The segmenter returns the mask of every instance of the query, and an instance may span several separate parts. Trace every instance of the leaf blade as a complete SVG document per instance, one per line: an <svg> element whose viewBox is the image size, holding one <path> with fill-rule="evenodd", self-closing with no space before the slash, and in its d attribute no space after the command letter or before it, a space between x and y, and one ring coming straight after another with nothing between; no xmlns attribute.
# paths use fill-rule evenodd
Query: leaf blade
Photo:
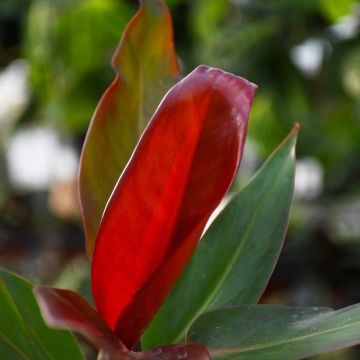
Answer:
<svg viewBox="0 0 360 360"><path fill-rule="evenodd" d="M161 308L143 337L143 347L149 348L179 341L183 338L188 325L203 311L231 305L256 303L262 293L271 274L281 249L287 226L293 194L294 184L295 160L294 155L298 129L297 124L280 146L273 153L247 186L235 196L210 227L201 240L191 261Z"/></svg>
<svg viewBox="0 0 360 360"><path fill-rule="evenodd" d="M38 302L44 319L49 326L61 329L69 329L82 335L96 348L114 351L125 350L125 346L119 341L107 326L93 307L89 304L79 295L69 290L56 289L47 287L35 287L34 292Z"/></svg>
<svg viewBox="0 0 360 360"><path fill-rule="evenodd" d="M25 325L15 304L2 279L0 279L0 336L2 339L1 346L3 349L2 351L13 349L21 357L28 359L44 359L44 355L40 350L33 342L31 335Z"/></svg>
<svg viewBox="0 0 360 360"><path fill-rule="evenodd" d="M115 330L125 344L132 347L168 293L175 280L191 256L208 218L229 187L236 173L242 154L251 103L256 86L243 79L222 71L201 66L172 88L163 101L148 126L125 171L122 175L107 206L98 234L92 265L92 282L94 299L98 310L111 328Z"/></svg>
<svg viewBox="0 0 360 360"><path fill-rule="evenodd" d="M125 30L122 38L113 58L113 66L116 71L116 77L103 96L96 110L90 125L82 151L79 176L79 194L86 237L86 245L88 256L92 256L97 230L107 201L138 140L141 133L165 93L179 76L179 72L173 42L172 24L169 12L163 0L143 0L139 10L132 19Z"/></svg>
<svg viewBox="0 0 360 360"><path fill-rule="evenodd" d="M0 279L5 284L9 294L12 298L17 310L31 337L32 341L40 350L44 355L46 359L64 360L68 358L68 353L71 353L74 360L79 360L84 358L77 343L73 335L69 332L50 329L45 325L36 301L32 292L32 284L20 277L10 272L0 268Z"/></svg>
<svg viewBox="0 0 360 360"><path fill-rule="evenodd" d="M188 338L207 346L214 359L252 359L265 358L269 360L293 360L305 358L325 352L333 351L360 343L360 304L336 311L328 309L310 308L295 308L270 305L257 305L215 310L204 314L195 321L188 334Z"/></svg>

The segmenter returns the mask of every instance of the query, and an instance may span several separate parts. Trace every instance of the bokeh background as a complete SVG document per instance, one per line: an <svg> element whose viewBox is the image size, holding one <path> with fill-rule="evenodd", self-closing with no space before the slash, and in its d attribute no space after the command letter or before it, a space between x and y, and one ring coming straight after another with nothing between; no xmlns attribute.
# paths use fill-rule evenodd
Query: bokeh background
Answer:
<svg viewBox="0 0 360 360"><path fill-rule="evenodd" d="M284 250L262 301L292 305L343 307L360 301L360 8L358 1L350 0L167 0L174 19L176 48L184 75L201 63L221 68L247 78L260 86L253 106L244 160L235 186L241 188L296 122L302 124L297 151L297 168L295 201ZM110 61L124 27L137 8L137 0L0 0L0 265L24 275L34 281L78 290L90 298L89 265L84 253L83 236L76 193L76 178L79 154L88 124L99 98L114 76ZM333 359L354 360L360 358L359 348L322 356L316 359Z"/></svg>

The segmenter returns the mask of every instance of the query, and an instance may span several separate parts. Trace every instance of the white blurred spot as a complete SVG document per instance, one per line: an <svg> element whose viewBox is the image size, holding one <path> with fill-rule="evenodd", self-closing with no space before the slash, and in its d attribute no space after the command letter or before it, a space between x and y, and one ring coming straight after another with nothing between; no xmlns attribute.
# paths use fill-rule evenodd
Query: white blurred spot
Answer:
<svg viewBox="0 0 360 360"><path fill-rule="evenodd" d="M327 221L328 227L329 235L334 241L339 242L349 242L353 241L360 242L360 199L357 197L355 197L338 204L331 209L330 218L328 222Z"/></svg>
<svg viewBox="0 0 360 360"><path fill-rule="evenodd" d="M74 149L68 145L58 147L58 153L57 158L54 164L54 176L57 180L64 181L71 181L76 178L79 164L78 157Z"/></svg>
<svg viewBox="0 0 360 360"><path fill-rule="evenodd" d="M359 20L354 16L348 16L341 18L339 22L338 22L334 25L330 27L330 32L339 40L344 40L354 38L358 34L359 30Z"/></svg>
<svg viewBox="0 0 360 360"><path fill-rule="evenodd" d="M326 43L322 40L314 38L309 38L301 44L293 47L290 51L290 57L294 64L307 76L314 76L319 73L321 67L325 52Z"/></svg>
<svg viewBox="0 0 360 360"><path fill-rule="evenodd" d="M61 143L56 133L47 127L38 127L31 127L23 129L17 132L9 141L6 148L6 157L10 180L12 184L16 189L34 191L47 189L53 180L57 179L64 180L68 180L76 176L78 161L75 150L68 146L64 147Z"/></svg>
<svg viewBox="0 0 360 360"><path fill-rule="evenodd" d="M315 198L320 195L323 189L324 183L324 175L322 166L316 159L312 158L304 158L297 161L296 164L295 189L295 197L301 199L310 200Z"/></svg>
<svg viewBox="0 0 360 360"><path fill-rule="evenodd" d="M18 118L24 110L30 98L30 93L27 81L27 64L22 60L15 60L3 70L0 74L0 126L10 123Z"/></svg>
<svg viewBox="0 0 360 360"><path fill-rule="evenodd" d="M360 5L353 6L353 7L350 15L344 16L339 19L336 24L335 24L329 28L330 32L336 39L340 40L344 40L351 39L357 36L359 32L360 26Z"/></svg>

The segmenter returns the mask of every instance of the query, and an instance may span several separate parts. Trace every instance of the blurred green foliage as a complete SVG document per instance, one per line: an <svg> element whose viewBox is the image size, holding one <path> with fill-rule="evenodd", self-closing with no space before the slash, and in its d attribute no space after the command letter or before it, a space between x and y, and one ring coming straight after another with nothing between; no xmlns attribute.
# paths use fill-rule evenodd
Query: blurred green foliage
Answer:
<svg viewBox="0 0 360 360"><path fill-rule="evenodd" d="M199 15L193 16L196 38L194 56L197 62L204 62L244 76L259 84L260 88L255 100L250 123L250 134L259 144L263 154L267 154L280 140L283 133L296 121L301 123L301 132L298 150L300 156L314 156L321 160L326 172L326 188L331 191L343 191L349 180L356 182L359 169L360 142L359 100L359 33L350 38L340 39L332 30L332 25L344 15L348 15L356 1L288 1L282 0L254 1L221 1L197 2L196 11ZM308 39L317 39L322 47L323 54L318 72L310 76L298 69L291 58L291 50ZM211 24L208 28L202 24ZM214 5L221 6L221 11Z"/></svg>
<svg viewBox="0 0 360 360"><path fill-rule="evenodd" d="M106 0L57 1L49 0L37 0L32 2L29 10L24 42L24 53L31 66L30 80L38 102L42 117L53 120L57 125L73 131L84 131L88 124L94 110L94 106L106 87L112 79L113 73L109 64L116 44L128 20L132 14L132 8L126 1Z"/></svg>

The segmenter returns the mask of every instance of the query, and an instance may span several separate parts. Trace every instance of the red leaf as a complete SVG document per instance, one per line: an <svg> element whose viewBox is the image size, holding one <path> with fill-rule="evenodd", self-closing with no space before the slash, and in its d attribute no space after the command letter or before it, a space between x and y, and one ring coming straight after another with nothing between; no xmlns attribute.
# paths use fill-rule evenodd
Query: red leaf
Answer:
<svg viewBox="0 0 360 360"><path fill-rule="evenodd" d="M79 333L85 337L91 344L97 348L107 349L109 351L123 351L127 349L108 327L93 307L77 294L71 291L44 287L35 287L34 292L44 319L49 326L62 329L66 328Z"/></svg>
<svg viewBox="0 0 360 360"><path fill-rule="evenodd" d="M247 126L248 115L256 86L243 79L216 69L200 66L169 91L148 125L130 161L118 182L107 206L98 232L92 266L92 283L95 302L100 313L108 324L131 349L149 323L193 253L207 220L228 189L235 175L242 155Z"/></svg>

